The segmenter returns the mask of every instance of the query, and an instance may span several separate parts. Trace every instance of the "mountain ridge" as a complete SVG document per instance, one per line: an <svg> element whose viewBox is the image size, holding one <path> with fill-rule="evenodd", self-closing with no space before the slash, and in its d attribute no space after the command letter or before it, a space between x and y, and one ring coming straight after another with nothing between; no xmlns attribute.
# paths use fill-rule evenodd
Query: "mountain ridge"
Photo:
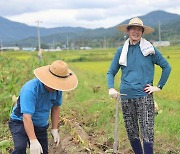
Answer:
<svg viewBox="0 0 180 154"><path fill-rule="evenodd" d="M47 45L49 43L57 42L60 44L65 44L68 38L70 42L74 41L76 43L78 39L80 42L84 41L84 44L87 40L91 42L99 41L99 45L103 40L108 38L110 42L116 41L123 41L125 37L123 33L117 30L115 24L115 26L108 28L103 28L89 29L81 27L62 27L48 28L40 27L40 32L42 43ZM8 19L1 17L0 18L0 36L2 37L3 43L8 45L25 46L37 46L37 27L33 26L29 26L25 24L8 20ZM152 27L155 29L155 33L152 34L146 37L149 39L153 39L154 40L158 38L158 26L159 22L163 30L164 28L173 30L174 34L178 34L180 30L178 26L172 23L179 23L180 19L180 15L163 11L161 10L156 10L158 11L153 11L144 15L140 16L139 17L143 20L144 24ZM126 24L128 23L130 19L127 19L120 23L121 24ZM171 35L166 34L166 38L167 38ZM173 27L177 27L175 28L173 29Z"/></svg>

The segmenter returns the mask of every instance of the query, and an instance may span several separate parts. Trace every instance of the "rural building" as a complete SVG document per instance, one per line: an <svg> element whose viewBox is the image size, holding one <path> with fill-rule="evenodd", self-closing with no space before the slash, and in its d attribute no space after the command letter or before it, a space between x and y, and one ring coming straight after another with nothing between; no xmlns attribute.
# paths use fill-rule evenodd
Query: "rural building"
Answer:
<svg viewBox="0 0 180 154"><path fill-rule="evenodd" d="M80 50L91 50L93 48L89 47L80 47Z"/></svg>
<svg viewBox="0 0 180 154"><path fill-rule="evenodd" d="M43 51L47 51L52 52L59 51L63 50L59 47L55 48L45 49L43 49Z"/></svg>
<svg viewBox="0 0 180 154"><path fill-rule="evenodd" d="M3 47L2 46L1 51L2 51L12 50L17 51L21 49L18 47Z"/></svg>
<svg viewBox="0 0 180 154"><path fill-rule="evenodd" d="M23 47L22 50L25 51L35 51L37 49L33 47Z"/></svg>

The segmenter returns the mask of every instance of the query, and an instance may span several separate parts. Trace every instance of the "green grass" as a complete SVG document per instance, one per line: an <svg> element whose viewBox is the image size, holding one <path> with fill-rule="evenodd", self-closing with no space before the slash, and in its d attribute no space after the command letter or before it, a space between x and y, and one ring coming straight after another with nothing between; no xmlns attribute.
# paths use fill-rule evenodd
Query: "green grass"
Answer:
<svg viewBox="0 0 180 154"><path fill-rule="evenodd" d="M34 77L33 70L37 67L47 64L49 64L55 60L60 59L67 62L72 70L77 74L79 81L78 87L70 93L64 93L64 99L61 111L61 116L68 119L76 121L81 124L81 125L89 135L95 134L94 135L95 142L103 144L109 141L112 145L114 133L114 124L116 101L109 98L106 78L106 74L116 49L112 49L108 50L77 51L64 51L48 53L43 53L43 62L38 62L37 53L15 52L5 52L0 54L0 70L1 68L0 77L0 110L1 114L0 119L1 124L0 127L0 145L3 144L2 149L7 150L12 147L12 140L7 125L7 123L12 106L11 96L15 94L17 96L22 85L27 81ZM155 119L155 151L161 154L168 153L170 150L177 154L180 149L180 120L179 122L180 116L179 112L180 110L180 85L179 81L180 67L180 47L169 47L167 48L161 48L162 53L168 60L172 68L172 72L168 81L162 91L154 94L155 99L158 103L159 109L159 113ZM124 126L121 112L120 111L119 130L119 141L121 149L130 147L127 138ZM157 66L156 68L154 84L156 85L160 77L161 71ZM120 73L118 73L115 80L115 86L118 90L120 79ZM92 91L95 87L99 87L97 92ZM70 127L68 130L71 131Z"/></svg>

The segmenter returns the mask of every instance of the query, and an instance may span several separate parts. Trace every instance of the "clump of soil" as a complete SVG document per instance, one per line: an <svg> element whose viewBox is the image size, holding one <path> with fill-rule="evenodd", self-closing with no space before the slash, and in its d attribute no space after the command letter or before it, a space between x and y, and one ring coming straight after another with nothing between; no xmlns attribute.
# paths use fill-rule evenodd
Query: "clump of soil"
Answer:
<svg viewBox="0 0 180 154"><path fill-rule="evenodd" d="M59 145L57 147L52 140L49 145L49 154L69 154L74 153L72 154L80 153L80 152L82 149L82 147L81 147L77 144L75 142L73 138L73 137L70 136L66 136L66 138L61 139L61 141Z"/></svg>

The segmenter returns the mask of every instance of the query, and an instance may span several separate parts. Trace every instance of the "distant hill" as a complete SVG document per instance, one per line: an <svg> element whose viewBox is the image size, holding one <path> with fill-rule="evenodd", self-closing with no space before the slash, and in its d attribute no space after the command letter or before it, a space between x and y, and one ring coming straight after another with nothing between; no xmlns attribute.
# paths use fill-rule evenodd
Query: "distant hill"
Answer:
<svg viewBox="0 0 180 154"><path fill-rule="evenodd" d="M157 26L159 22L163 25L168 24L172 22L176 22L176 21L180 20L180 15L166 12L165 11L157 10L158 11L153 11L145 15L139 17L143 20L143 22L144 24L149 26L153 26L153 27ZM130 19L126 20L120 24L126 24L130 21L128 20Z"/></svg>
<svg viewBox="0 0 180 154"><path fill-rule="evenodd" d="M37 27L33 26L28 26L28 25L17 22L11 21L5 18L1 17L0 18L0 35L3 39L5 42L16 41L23 39L26 39L30 37L36 37L37 35ZM67 33L83 31L85 30L84 28L80 28L66 27L48 28L46 28L40 27L40 30L41 36L45 36L54 34L59 33Z"/></svg>
<svg viewBox="0 0 180 154"><path fill-rule="evenodd" d="M124 34L116 29L117 24L116 26L109 28L104 28L90 29L79 27L68 27L46 28L40 27L41 43L47 47L52 45L57 46L61 46L67 43L67 40L70 45L74 47L78 45L81 46L87 46L100 47L104 46L105 42L111 46L115 46L119 42L123 42L124 38ZM31 46L36 47L37 45L37 27L33 26L29 26L18 22L14 22L6 19L0 16L0 35L2 38L4 45L16 45L22 47L27 47ZM142 16L139 16L143 21L145 25L149 25L155 29L155 31L153 34L145 36L147 39L154 40L158 40L158 24L160 23L162 32L161 36L162 40L168 40L172 41L172 38L176 40L180 40L180 34L179 36L180 28L180 15L166 12L159 10L158 11L154 11ZM129 22L129 19L128 19L119 24L124 24Z"/></svg>

